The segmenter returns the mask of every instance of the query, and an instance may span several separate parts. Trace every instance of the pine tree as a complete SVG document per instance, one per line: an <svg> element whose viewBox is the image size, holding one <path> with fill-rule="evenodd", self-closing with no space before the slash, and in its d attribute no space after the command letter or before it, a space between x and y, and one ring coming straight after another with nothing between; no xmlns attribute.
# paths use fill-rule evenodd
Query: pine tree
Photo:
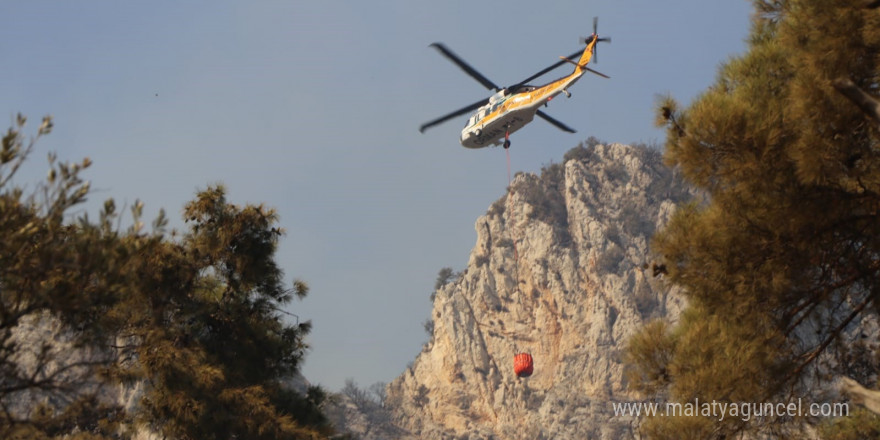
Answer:
<svg viewBox="0 0 880 440"><path fill-rule="evenodd" d="M142 272L157 275L147 280L147 288L127 300L150 304L146 307L122 305L121 310L144 312L123 321L140 323L130 331L140 343L135 344L137 366L152 385L144 401L147 409L145 420L175 438L207 439L236 437L257 439L314 438L329 433L323 416L317 408L324 396L320 389L312 388L306 397L284 387L283 380L296 373L306 346L303 339L311 324L285 325L280 307L295 296L304 297L309 288L298 280L290 290L283 285L282 274L273 259L277 241L284 231L274 226L277 220L275 211L258 206L237 207L226 202L223 187L215 186L200 193L183 211L191 230L180 243L161 243L151 251Z"/></svg>
<svg viewBox="0 0 880 440"><path fill-rule="evenodd" d="M880 176L880 120L868 110L880 83L880 11L873 3L851 0L756 0L747 53L722 65L716 82L683 111L670 97L658 104L658 121L667 127L666 162L681 169L686 179L703 191L706 198L681 207L669 225L654 238L654 250L664 258L669 281L683 287L690 304L677 326L650 325L632 341L629 350L635 387L672 401L783 402L810 395L830 373L842 374L849 365L874 362L875 353L844 363L833 362L854 353L841 337L880 307ZM797 437L803 421L778 416L745 422L741 418L673 417L648 419L641 430L652 438L724 438L744 430Z"/></svg>
<svg viewBox="0 0 880 440"><path fill-rule="evenodd" d="M26 140L23 133L26 120L20 115L15 126L5 134L0 152L0 438L125 438L144 428L178 439L307 439L327 437L331 430L319 408L326 395L319 387L310 387L304 396L287 384L297 373L307 347L303 339L311 327L308 322L290 324L291 316L282 308L294 298L305 296L309 288L301 280L287 286L273 256L282 232L275 212L262 206L228 204L223 187L214 185L199 193L184 209L188 230L182 237L166 233L164 214L154 221L152 233L145 232L141 218L143 204L137 201L131 209L131 226L123 230L114 201L106 201L97 221L70 217L70 209L86 200L90 185L80 178L80 172L92 164L88 159L74 164L57 162L51 154L48 179L29 194L11 182L39 137L49 133L52 119L45 119L35 139ZM144 391L139 404L127 408L113 398L120 385L139 384ZM56 341L38 337L51 332Z"/></svg>

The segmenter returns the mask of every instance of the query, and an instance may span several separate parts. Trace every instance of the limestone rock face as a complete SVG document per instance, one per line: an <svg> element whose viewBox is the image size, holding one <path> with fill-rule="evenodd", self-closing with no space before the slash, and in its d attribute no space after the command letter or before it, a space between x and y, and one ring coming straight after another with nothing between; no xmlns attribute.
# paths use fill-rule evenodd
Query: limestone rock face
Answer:
<svg viewBox="0 0 880 440"><path fill-rule="evenodd" d="M614 144L578 148L566 154L567 162L546 167L541 175L518 174L509 194L496 202L475 224L477 239L464 272L436 292L432 311L433 335L411 366L388 386L386 404L393 424L414 438L531 439L632 437L634 419L614 416L611 402L637 399L627 389L622 355L627 339L647 321L662 317L675 320L684 305L682 298L655 276L648 244L653 231L668 221L676 203L691 196L673 171L661 165L659 152L646 148ZM534 356L534 375L518 379L513 371L513 355L524 350Z"/></svg>

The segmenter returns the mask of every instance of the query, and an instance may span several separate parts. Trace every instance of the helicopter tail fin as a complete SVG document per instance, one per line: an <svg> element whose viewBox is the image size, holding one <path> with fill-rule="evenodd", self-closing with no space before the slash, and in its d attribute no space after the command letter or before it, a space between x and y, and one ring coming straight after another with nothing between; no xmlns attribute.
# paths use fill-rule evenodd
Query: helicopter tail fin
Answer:
<svg viewBox="0 0 880 440"><path fill-rule="evenodd" d="M598 39L595 35L593 35L591 41L588 42L581 56L577 62L575 66L575 72L580 73L585 70L588 70L587 67L592 58L594 53L595 45Z"/></svg>
<svg viewBox="0 0 880 440"><path fill-rule="evenodd" d="M600 38L594 33L586 43L586 46L581 56L577 62L564 57L559 57L563 60L576 66L573 74L581 74L587 71L596 74L605 78L610 78L609 76L594 70L588 67L589 62L592 60L595 53L595 46L598 41L610 41L610 38Z"/></svg>

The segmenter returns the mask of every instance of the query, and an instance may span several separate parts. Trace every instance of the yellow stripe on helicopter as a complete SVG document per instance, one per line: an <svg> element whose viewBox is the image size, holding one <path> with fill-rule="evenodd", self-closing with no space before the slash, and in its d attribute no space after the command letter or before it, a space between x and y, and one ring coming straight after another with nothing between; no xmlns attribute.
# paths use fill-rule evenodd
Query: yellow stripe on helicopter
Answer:
<svg viewBox="0 0 880 440"><path fill-rule="evenodd" d="M593 34L584 41L585 48L566 57L561 57L560 61L513 85L502 88L484 76L441 43L435 43L431 45L485 87L496 92L493 96L481 100L424 124L420 128L420 132L468 112L474 112L462 132L460 140L463 146L473 148L502 144L508 149L510 143L509 138L510 134L527 124L536 115L565 131L574 132L571 128L556 120L540 110L540 105L546 105L552 98L561 93L570 94L567 90L574 83L587 71L609 79L609 77L588 67L595 53L596 43L600 41L610 41L610 38L599 38L597 31L597 18L593 19ZM575 68L571 74L541 86L529 86L529 82L566 63L574 64ZM579 55L578 62L573 60Z"/></svg>

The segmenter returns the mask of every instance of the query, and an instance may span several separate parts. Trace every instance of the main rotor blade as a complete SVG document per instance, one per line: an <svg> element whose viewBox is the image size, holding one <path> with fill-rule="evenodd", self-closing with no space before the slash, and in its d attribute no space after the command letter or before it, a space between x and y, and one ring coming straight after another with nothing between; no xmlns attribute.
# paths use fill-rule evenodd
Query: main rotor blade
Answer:
<svg viewBox="0 0 880 440"><path fill-rule="evenodd" d="M566 63L566 60L561 60L525 79L507 88L512 91L510 92L515 92L517 88L557 68ZM581 50L570 55L566 58L574 61L583 51Z"/></svg>
<svg viewBox="0 0 880 440"><path fill-rule="evenodd" d="M440 124L465 113L472 111L488 103L490 99L486 98L479 101L457 110L450 113L434 120L428 122L420 126L419 131L422 133L427 129L436 125Z"/></svg>
<svg viewBox="0 0 880 440"><path fill-rule="evenodd" d="M571 133L576 133L576 131L557 120L551 117L539 109L536 114L540 117L547 121L561 130Z"/></svg>
<svg viewBox="0 0 880 440"><path fill-rule="evenodd" d="M488 89L497 91L501 89L500 87L480 73L462 59L447 48L442 43L436 42L429 46L435 48L454 63Z"/></svg>
<svg viewBox="0 0 880 440"><path fill-rule="evenodd" d="M584 69L599 76L609 79L610 79L610 76L604 74L588 67L585 67Z"/></svg>

